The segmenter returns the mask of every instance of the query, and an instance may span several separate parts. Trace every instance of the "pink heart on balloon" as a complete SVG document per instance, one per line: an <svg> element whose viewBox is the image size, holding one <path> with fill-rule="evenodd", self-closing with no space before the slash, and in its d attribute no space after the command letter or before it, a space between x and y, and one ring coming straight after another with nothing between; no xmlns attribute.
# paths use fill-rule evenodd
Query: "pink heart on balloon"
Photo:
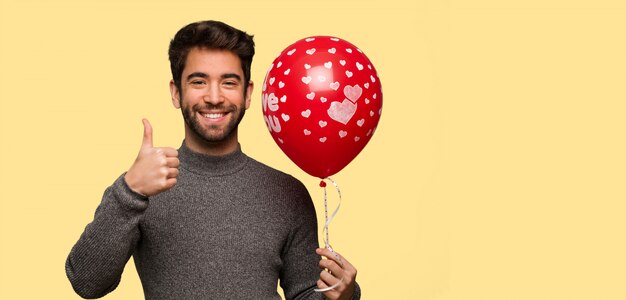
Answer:
<svg viewBox="0 0 626 300"><path fill-rule="evenodd" d="M359 99L362 94L362 89L358 84L354 86L346 85L344 88L344 94L348 99L354 103Z"/></svg>
<svg viewBox="0 0 626 300"><path fill-rule="evenodd" d="M345 99L342 103L336 101L332 102L330 107L327 112L330 118L345 125L346 125L355 113L357 108L357 105Z"/></svg>

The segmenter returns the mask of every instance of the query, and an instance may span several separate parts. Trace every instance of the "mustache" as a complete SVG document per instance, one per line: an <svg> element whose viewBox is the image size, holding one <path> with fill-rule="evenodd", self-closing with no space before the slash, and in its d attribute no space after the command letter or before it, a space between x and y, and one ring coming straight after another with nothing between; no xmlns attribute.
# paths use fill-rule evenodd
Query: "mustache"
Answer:
<svg viewBox="0 0 626 300"><path fill-rule="evenodd" d="M200 104L194 105L193 109L197 111L205 109L206 110L216 110L229 111L233 111L237 109L234 105L228 106L226 106L222 104L215 105L210 103L202 103L204 104Z"/></svg>

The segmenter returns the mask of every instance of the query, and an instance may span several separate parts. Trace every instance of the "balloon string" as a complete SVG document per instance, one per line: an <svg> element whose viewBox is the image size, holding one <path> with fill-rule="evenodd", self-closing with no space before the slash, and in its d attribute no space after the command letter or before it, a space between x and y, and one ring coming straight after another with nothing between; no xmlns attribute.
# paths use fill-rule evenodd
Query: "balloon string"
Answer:
<svg viewBox="0 0 626 300"><path fill-rule="evenodd" d="M338 254L336 254L330 245L329 234L329 226L331 222L335 217L339 210L341 205L341 192L339 187L337 183L333 181L330 177L324 178L320 184L324 189L324 204L325 216L324 235L324 239L325 247L331 251L339 261L341 264L341 259ZM333 212L329 218L328 213L328 208L327 193L325 179L327 179L334 185L339 197L339 202L336 208ZM338 286L343 280L342 277L338 282L333 285L329 287L313 290L316 292L323 292L331 290Z"/></svg>
<svg viewBox="0 0 626 300"><path fill-rule="evenodd" d="M341 196L341 192L339 187L337 183L333 181L330 177L325 178L328 179L335 187L338 193L339 198L339 202L336 208L329 218L328 216L327 193L325 185L324 188L324 196L325 218L325 224L324 228L325 234L325 244L326 248L330 248L329 233L329 226L332 221L340 209L342 197Z"/></svg>

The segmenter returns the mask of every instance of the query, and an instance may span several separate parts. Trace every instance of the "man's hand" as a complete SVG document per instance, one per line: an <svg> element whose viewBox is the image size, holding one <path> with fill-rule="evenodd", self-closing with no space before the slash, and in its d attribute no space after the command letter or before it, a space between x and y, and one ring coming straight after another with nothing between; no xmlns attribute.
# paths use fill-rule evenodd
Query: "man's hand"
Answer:
<svg viewBox="0 0 626 300"><path fill-rule="evenodd" d="M322 270L320 278L317 282L318 288L322 289L333 285L340 281L342 282L333 289L322 293L326 298L332 300L350 300L355 290L355 282L357 271L348 261L336 252L334 252L326 248L318 248L315 252L319 255L324 256L328 259L321 259L319 265Z"/></svg>
<svg viewBox="0 0 626 300"><path fill-rule="evenodd" d="M179 172L178 167L179 167L178 152L174 148L164 147L157 148L153 147L152 131L152 127L147 119L143 119L144 130L143 141L138 155L135 161L125 175L125 180L128 186L135 192L145 196L153 196L171 188L176 184Z"/></svg>

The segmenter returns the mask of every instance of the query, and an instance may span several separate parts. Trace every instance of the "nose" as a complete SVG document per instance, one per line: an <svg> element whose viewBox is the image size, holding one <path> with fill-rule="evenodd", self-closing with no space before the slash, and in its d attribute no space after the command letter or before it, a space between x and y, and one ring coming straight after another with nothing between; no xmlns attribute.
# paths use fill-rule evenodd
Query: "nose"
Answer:
<svg viewBox="0 0 626 300"><path fill-rule="evenodd" d="M211 104L216 105L221 103L224 102L224 98L218 84L213 83L209 85L209 87L206 92L203 96L203 101Z"/></svg>

